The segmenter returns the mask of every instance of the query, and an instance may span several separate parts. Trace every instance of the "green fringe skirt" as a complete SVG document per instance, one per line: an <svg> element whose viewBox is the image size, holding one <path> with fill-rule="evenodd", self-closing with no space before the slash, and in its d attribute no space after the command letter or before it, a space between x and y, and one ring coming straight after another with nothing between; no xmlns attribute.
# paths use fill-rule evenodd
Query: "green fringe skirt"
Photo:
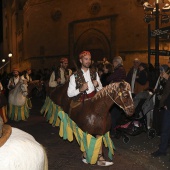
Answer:
<svg viewBox="0 0 170 170"><path fill-rule="evenodd" d="M19 106L13 105L9 103L9 107L8 114L9 119L16 121L24 120L25 121L29 116L29 109L32 107L30 99L27 99L24 105L23 106Z"/></svg>
<svg viewBox="0 0 170 170"><path fill-rule="evenodd" d="M107 146L109 150L108 154L108 157L112 160L114 154L114 150L115 148L111 139L110 136L109 132L108 131L105 135L98 137L100 138L96 138L90 134L87 133L82 131L76 124L74 121L69 118L68 114L63 111L60 106L58 106L48 97L47 96L44 104L41 110L41 114L44 114L44 117L46 117L46 120L53 126L59 126L60 128L59 135L65 140L73 141L73 133L77 141L80 146L80 150L83 152L86 152L86 158L87 162L91 164L95 164L97 161L99 152L102 145L102 143L103 141L106 148Z"/></svg>

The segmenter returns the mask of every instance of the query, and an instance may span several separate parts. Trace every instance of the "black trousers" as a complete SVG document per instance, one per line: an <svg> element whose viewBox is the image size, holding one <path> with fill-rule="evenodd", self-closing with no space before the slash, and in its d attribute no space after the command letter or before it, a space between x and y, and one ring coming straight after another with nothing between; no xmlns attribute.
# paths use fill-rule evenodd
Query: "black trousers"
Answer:
<svg viewBox="0 0 170 170"><path fill-rule="evenodd" d="M163 119L162 123L161 136L161 141L159 147L160 152L165 153L166 153L168 146L170 138L170 110L164 110L162 111L163 113Z"/></svg>
<svg viewBox="0 0 170 170"><path fill-rule="evenodd" d="M115 105L114 104L110 110L112 122L111 130L110 131L111 135L113 135L115 131L115 127L118 125L119 125L121 118L122 113L123 111L119 106Z"/></svg>
<svg viewBox="0 0 170 170"><path fill-rule="evenodd" d="M157 109L156 105L153 111L153 127L156 131L157 135L160 136L161 132L163 116L164 112L163 114L159 109L158 107Z"/></svg>

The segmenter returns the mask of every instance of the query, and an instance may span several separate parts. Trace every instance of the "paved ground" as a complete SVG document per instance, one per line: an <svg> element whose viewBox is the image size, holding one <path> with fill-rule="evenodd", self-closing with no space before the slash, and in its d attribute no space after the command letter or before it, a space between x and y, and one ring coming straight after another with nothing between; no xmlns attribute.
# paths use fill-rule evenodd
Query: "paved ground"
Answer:
<svg viewBox="0 0 170 170"><path fill-rule="evenodd" d="M48 156L49 166L49 170L159 170L170 169L170 155L159 158L151 158L150 153L156 150L159 143L159 137L156 137L150 141L147 137L146 132L139 135L134 137L130 137L130 141L128 144L124 144L122 138L118 139L113 139L116 149L117 149L114 156L114 165L109 167L101 167L94 165L87 165L81 162L81 152L75 139L73 142L65 141L59 137L58 133L59 129L58 127L53 127L47 123L44 117L40 115L40 109L43 104L40 99L33 99L33 107L30 113L30 117L27 121L15 122L8 122L11 126L16 127L25 131L29 133L34 136L39 143L43 144L46 149ZM107 148L104 148L105 157L107 158Z"/></svg>

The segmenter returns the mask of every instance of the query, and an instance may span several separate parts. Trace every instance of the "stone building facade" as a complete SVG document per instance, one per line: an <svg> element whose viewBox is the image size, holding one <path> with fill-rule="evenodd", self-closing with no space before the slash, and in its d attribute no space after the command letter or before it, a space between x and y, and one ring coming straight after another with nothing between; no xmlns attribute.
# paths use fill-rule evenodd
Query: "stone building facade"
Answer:
<svg viewBox="0 0 170 170"><path fill-rule="evenodd" d="M13 52L12 63L12 67L18 67L22 70L28 67L36 69L51 68L51 66L58 62L60 58L64 56L69 57L71 66L76 61L77 63L77 55L83 50L90 50L94 61L101 60L103 57L107 57L111 61L114 56L119 55L123 57L125 66L127 70L131 67L133 58L137 57L147 63L147 46L148 36L147 30L148 24L144 22L143 0L122 0L118 1L112 0L71 0L8 0L10 1L3 0L3 28L4 32L3 43L3 52L4 56L8 55L9 51ZM170 50L170 43L166 40L160 42L160 49L166 49ZM168 57L166 56L160 56L160 63L167 63ZM151 48L154 48L154 38L151 41ZM163 6L169 0L160 1ZM154 56L152 56L151 61L154 65ZM151 28L154 29L154 22L151 23ZM148 2L153 3L153 0ZM163 26L169 25L168 23Z"/></svg>

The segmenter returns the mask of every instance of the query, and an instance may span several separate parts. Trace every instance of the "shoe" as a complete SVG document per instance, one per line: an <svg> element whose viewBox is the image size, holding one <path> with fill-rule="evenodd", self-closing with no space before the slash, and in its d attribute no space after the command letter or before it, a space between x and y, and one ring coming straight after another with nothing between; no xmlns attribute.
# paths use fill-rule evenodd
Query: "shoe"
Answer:
<svg viewBox="0 0 170 170"><path fill-rule="evenodd" d="M154 7L150 4L147 2L146 1L143 5L145 11L153 11Z"/></svg>
<svg viewBox="0 0 170 170"><path fill-rule="evenodd" d="M83 155L82 157L82 162L86 164L88 164L86 159Z"/></svg>
<svg viewBox="0 0 170 170"><path fill-rule="evenodd" d="M99 166L110 166L114 164L113 162L106 161L101 153L100 155L99 153L97 164ZM98 159L103 158L100 160Z"/></svg>
<svg viewBox="0 0 170 170"><path fill-rule="evenodd" d="M151 156L155 157L166 156L166 153L161 152L158 150L156 151L152 153L151 152Z"/></svg>
<svg viewBox="0 0 170 170"><path fill-rule="evenodd" d="M98 160L97 163L98 166L110 166L114 164L115 163L104 160Z"/></svg>
<svg viewBox="0 0 170 170"><path fill-rule="evenodd" d="M165 5L162 9L163 12L167 12L170 11L170 5L168 3L166 4Z"/></svg>

